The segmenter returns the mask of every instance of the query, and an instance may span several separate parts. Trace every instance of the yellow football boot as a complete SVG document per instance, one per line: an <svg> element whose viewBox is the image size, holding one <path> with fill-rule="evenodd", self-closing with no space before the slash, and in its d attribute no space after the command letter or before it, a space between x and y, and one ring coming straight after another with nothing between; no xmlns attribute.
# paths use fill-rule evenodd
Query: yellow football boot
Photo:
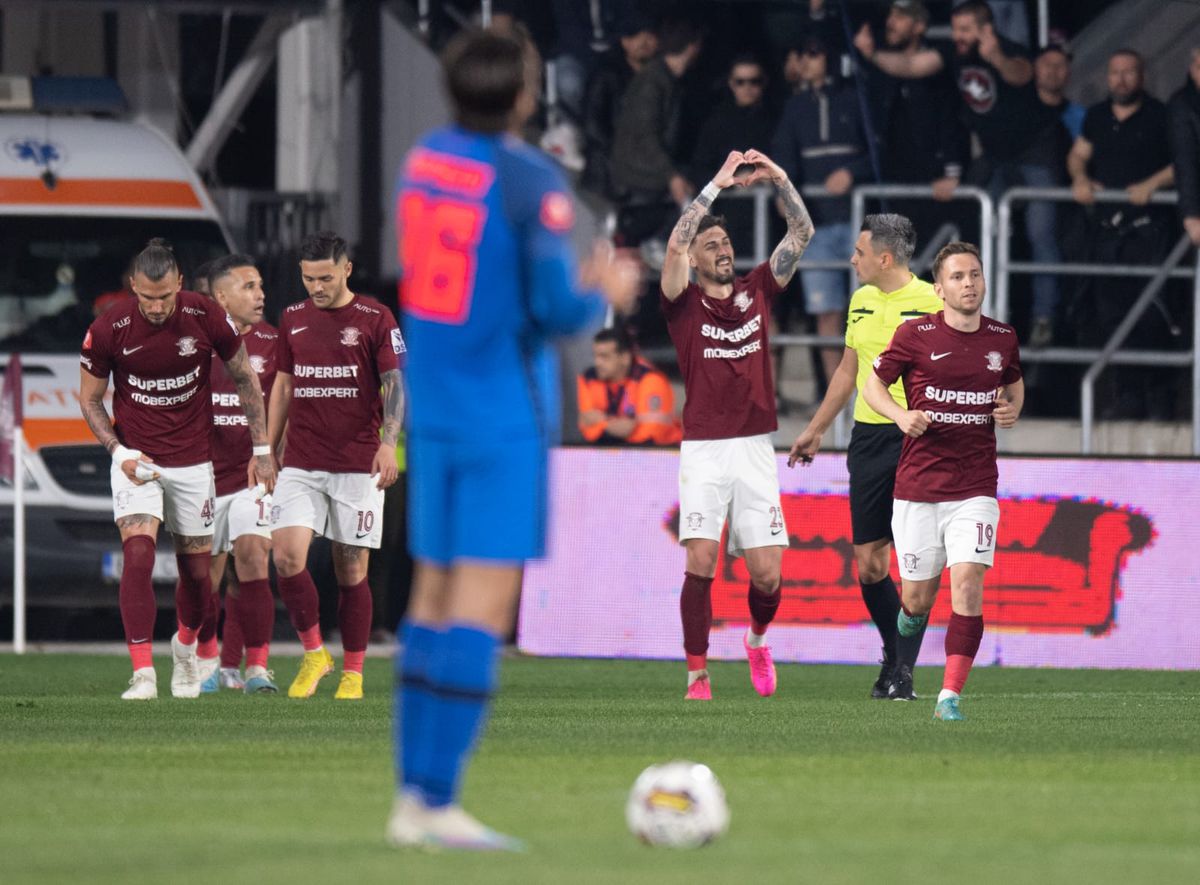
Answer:
<svg viewBox="0 0 1200 885"><path fill-rule="evenodd" d="M322 678L334 670L334 659L325 648L321 647L317 650L305 653L298 673L288 691L288 698L308 698L314 694Z"/></svg>
<svg viewBox="0 0 1200 885"><path fill-rule="evenodd" d="M361 673L350 671L344 671L335 694L335 699L363 699L363 677Z"/></svg>

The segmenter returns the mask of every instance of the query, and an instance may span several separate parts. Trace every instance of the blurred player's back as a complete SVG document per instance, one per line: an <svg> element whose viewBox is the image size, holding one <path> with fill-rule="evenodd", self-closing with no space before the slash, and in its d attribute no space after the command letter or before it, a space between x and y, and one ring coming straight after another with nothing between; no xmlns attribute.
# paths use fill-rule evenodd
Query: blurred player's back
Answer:
<svg viewBox="0 0 1200 885"><path fill-rule="evenodd" d="M572 204L560 175L548 159L508 135L479 133L455 126L430 132L409 155L402 176L396 211L402 228L403 279L400 293L405 337L410 349L407 380L411 391L411 430L447 439L474 436L482 429L508 437L543 436L558 425L556 360L545 336L575 331L597 316L598 300L577 298L565 235L573 224Z"/></svg>
<svg viewBox="0 0 1200 885"><path fill-rule="evenodd" d="M400 635L403 650L397 661L397 796L387 833L394 845L477 850L513 850L521 844L478 823L458 805L462 776L495 689L497 651L511 627L524 562L545 552L548 444L558 423L558 377L549 338L581 329L604 310L601 294L620 306L631 303L637 278L609 256L603 267L588 265L583 275L601 291L578 286L568 238L573 212L562 179L550 163L506 134L519 128L535 109L537 60L532 44L487 31L464 32L451 41L443 57L447 90L454 106L457 125L430 133L408 154L396 203L403 272L401 304L409 348L409 545L417 564L412 595Z"/></svg>

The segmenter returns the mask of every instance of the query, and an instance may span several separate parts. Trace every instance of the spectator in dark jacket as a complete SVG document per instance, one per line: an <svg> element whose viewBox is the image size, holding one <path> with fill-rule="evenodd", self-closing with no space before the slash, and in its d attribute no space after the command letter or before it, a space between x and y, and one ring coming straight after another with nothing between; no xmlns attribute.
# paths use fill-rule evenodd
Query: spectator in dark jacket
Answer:
<svg viewBox="0 0 1200 885"><path fill-rule="evenodd" d="M1050 44L1039 50L1034 60L1035 84L1040 101L1058 113L1072 140L1080 135L1086 110L1083 106L1069 99L1066 94L1071 72L1071 55L1062 45Z"/></svg>
<svg viewBox="0 0 1200 885"><path fill-rule="evenodd" d="M731 151L744 151L750 148L765 150L770 145L775 126L774 118L764 101L767 78L764 66L752 54L735 57L729 68L726 98L714 108L701 127L690 163L692 181L703 181L712 169L720 168ZM721 210L727 221L727 230L733 243L753 243L753 201L746 199L727 199ZM754 262L765 260L770 255L763 255Z"/></svg>
<svg viewBox="0 0 1200 885"><path fill-rule="evenodd" d="M853 89L832 79L828 69L828 51L822 40L810 36L800 47L803 59L801 89L787 101L774 140L772 156L798 186L823 186L829 196L807 200L816 229L805 255L805 261L835 261L848 263L856 233L851 230L849 192L857 181L868 179L870 168L857 97ZM800 273L808 314L815 316L818 334L840 336L848 300L848 278L845 270L802 269ZM831 379L841 359L842 348L824 348L821 355L826 377Z"/></svg>
<svg viewBox="0 0 1200 885"><path fill-rule="evenodd" d="M839 58L845 48L840 11L835 0L795 0L788 3L763 3L762 17L764 36L769 44L772 58L782 58L782 78L790 94L796 91L800 78L801 52L799 48L805 37L816 36L828 47L831 60ZM831 69L837 66L831 63Z"/></svg>
<svg viewBox="0 0 1200 885"><path fill-rule="evenodd" d="M968 152L968 136L958 118L953 86L945 70L917 79L894 77L875 67L869 67L870 84L878 109L877 133L882 142L883 178L887 182L933 184L935 196L948 198L961 179ZM929 49L924 38L930 15L921 0L894 0L885 23L885 42L889 50L911 55Z"/></svg>
<svg viewBox="0 0 1200 885"><path fill-rule="evenodd" d="M1026 49L998 35L985 0L964 0L951 11L953 49L943 54L931 47L909 55L891 50L876 51L870 31L860 31L854 44L864 58L892 76L918 80L948 69L960 95L959 107L967 127L977 136L984 152L980 162L972 166L971 178L989 189L996 200L1006 188L1021 185L1045 188L1063 183L1059 154L1062 124L1054 110L1040 102L1033 81L1033 67ZM1061 262L1053 203L1033 201L1026 207L1025 222L1034 259L1045 263ZM1041 273L1033 279L1034 344L1046 344L1050 341L1060 293L1055 276Z"/></svg>
<svg viewBox="0 0 1200 885"><path fill-rule="evenodd" d="M635 75L653 59L658 49L658 39L648 19L631 15L620 26L620 47L603 54L589 79L584 98L582 125L585 141L586 164L582 180L583 187L610 199L614 196L610 164L610 157L618 115L625 91Z"/></svg>
<svg viewBox="0 0 1200 885"><path fill-rule="evenodd" d="M1188 80L1171 98L1168 107L1171 143L1177 189L1179 196L1179 210L1185 230L1193 244L1200 245L1200 46L1191 50Z"/></svg>
<svg viewBox="0 0 1200 885"><path fill-rule="evenodd" d="M662 55L645 66L629 84L617 118L612 157L613 180L618 190L627 194L659 198L668 197L681 204L692 197L694 188L682 170L684 165L677 153L682 122L680 118L681 94L678 81L698 57L702 40L698 28L687 20L666 23L658 36Z"/></svg>
<svg viewBox="0 0 1200 885"><path fill-rule="evenodd" d="M1134 50L1120 49L1110 57L1107 70L1109 98L1090 107L1068 158L1074 200L1087 207L1092 219L1089 241L1091 263L1153 265L1162 261L1175 238L1170 210L1149 204L1155 190L1172 186L1174 178L1166 105L1144 92L1143 61ZM1178 388L1178 374L1166 368L1121 367L1117 372L1107 371L1098 383L1096 391L1102 417L1171 419L1174 406L1171 390ZM1076 325L1083 346L1101 346L1129 312L1130 306L1145 284L1142 280L1117 277L1085 280ZM1172 348L1170 293L1159 300L1159 309L1144 313L1125 342L1126 347L1158 350ZM1094 204L1094 193L1101 189L1125 190L1129 202Z"/></svg>
<svg viewBox="0 0 1200 885"><path fill-rule="evenodd" d="M945 69L920 79L897 78L870 64L864 68L870 94L882 176L884 182L930 186L937 201L949 201L962 178L969 153L969 136L958 115L958 104L954 85ZM893 200L890 209L911 219L918 230L918 241L925 247L938 235L944 242L957 237L942 228L948 225L958 230L958 236L970 239L978 214L969 203L958 202L944 205L923 198ZM910 56L930 49L925 37L930 14L921 0L894 0L889 7L883 32L886 48Z"/></svg>

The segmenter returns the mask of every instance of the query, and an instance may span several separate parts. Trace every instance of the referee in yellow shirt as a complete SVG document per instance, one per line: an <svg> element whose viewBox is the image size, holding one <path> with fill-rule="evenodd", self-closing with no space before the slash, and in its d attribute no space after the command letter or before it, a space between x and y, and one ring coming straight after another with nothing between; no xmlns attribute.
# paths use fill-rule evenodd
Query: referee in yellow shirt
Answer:
<svg viewBox="0 0 1200 885"><path fill-rule="evenodd" d="M897 214L866 215L851 260L861 286L850 299L843 357L813 418L791 448L788 464L809 463L819 449L823 435L857 388L860 394L853 409L855 422L847 455L853 548L863 599L883 642L882 668L871 692L871 698L913 700L912 675L924 631L911 638L899 638L896 624L900 606L898 591L889 573L892 543L891 519L895 473L904 437L896 425L870 408L860 393L877 357L886 349L897 326L910 319L939 312L943 306L932 285L917 278L907 267L916 247L916 231L910 219ZM902 382L898 381L889 389L896 402L907 408Z"/></svg>

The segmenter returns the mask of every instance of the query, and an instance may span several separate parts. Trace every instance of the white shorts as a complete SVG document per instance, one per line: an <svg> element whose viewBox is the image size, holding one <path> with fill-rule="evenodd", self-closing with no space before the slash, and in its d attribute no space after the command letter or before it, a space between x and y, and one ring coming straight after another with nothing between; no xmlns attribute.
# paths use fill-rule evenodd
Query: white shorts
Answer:
<svg viewBox="0 0 1200 885"><path fill-rule="evenodd" d="M789 540L781 506L776 456L769 434L717 440L683 441L681 445L679 481L680 511L680 543L696 537L719 541L724 523L729 520L728 551L730 556L739 556L747 549L771 546L788 546Z"/></svg>
<svg viewBox="0 0 1200 885"><path fill-rule="evenodd" d="M130 515L144 514L154 517L161 521L168 531L178 535L193 537L209 536L213 534L215 499L214 475L211 461L183 467L168 467L153 465L159 479L135 485L115 463L110 470L114 515L115 521Z"/></svg>
<svg viewBox="0 0 1200 885"><path fill-rule="evenodd" d="M895 548L902 578L913 581L929 580L940 575L946 566L967 562L993 566L999 518L998 502L994 497L977 496L965 500L935 503L903 501L897 498L893 504L892 528Z"/></svg>
<svg viewBox="0 0 1200 885"><path fill-rule="evenodd" d="M213 530L213 555L229 552L237 539L245 535L255 535L270 540L270 521L272 498L269 494L256 501L253 489L244 488L232 494L216 497Z"/></svg>
<svg viewBox="0 0 1200 885"><path fill-rule="evenodd" d="M384 491L376 487L377 479L366 473L338 473L285 467L278 476L271 509L271 530L301 526L345 545L378 549L381 545Z"/></svg>

